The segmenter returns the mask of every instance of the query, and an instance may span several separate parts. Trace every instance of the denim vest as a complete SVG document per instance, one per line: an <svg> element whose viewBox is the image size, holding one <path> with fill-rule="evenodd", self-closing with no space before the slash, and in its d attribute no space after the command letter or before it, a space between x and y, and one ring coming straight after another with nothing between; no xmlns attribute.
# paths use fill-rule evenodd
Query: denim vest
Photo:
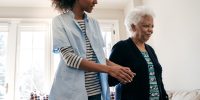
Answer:
<svg viewBox="0 0 200 100"><path fill-rule="evenodd" d="M60 62L52 86L49 97L50 100L88 100L88 98L85 86L85 74L83 70L76 69L66 65L63 59L61 57ZM83 58L86 58L86 47L84 35L81 30L81 29L76 21L75 21L73 11L69 11L65 13L55 17L53 20L53 25L53 51L59 53L59 49L62 47L67 47L72 46L73 49L75 54ZM104 45L99 25L97 21L91 18L90 18L85 14L84 20L86 28L86 33L93 49L96 55L98 60L97 62L103 64L107 63L106 62L106 61L103 50ZM100 77L102 90L102 96L103 100L110 100L110 95L109 88L107 80L107 74L105 73L100 73Z"/></svg>

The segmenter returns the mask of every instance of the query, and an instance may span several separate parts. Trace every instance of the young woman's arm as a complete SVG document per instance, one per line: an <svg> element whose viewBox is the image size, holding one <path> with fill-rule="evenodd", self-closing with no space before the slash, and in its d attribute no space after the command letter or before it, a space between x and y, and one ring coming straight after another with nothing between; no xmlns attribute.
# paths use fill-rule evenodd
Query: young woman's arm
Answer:
<svg viewBox="0 0 200 100"><path fill-rule="evenodd" d="M133 77L134 77L135 73L132 72L129 68L120 66L120 65L115 64L110 61L107 60L107 65L100 64L94 63L96 62L89 61L85 59L82 59L82 60L80 64L79 68L84 70L91 71L102 72L107 73L113 77L117 78L120 82L125 83L131 82Z"/></svg>
<svg viewBox="0 0 200 100"><path fill-rule="evenodd" d="M62 57L67 65L73 68L82 69L88 71L98 72L102 72L107 73L113 77L118 79L121 83L124 83L131 82L133 77L134 77L135 74L128 68L127 67L123 67L112 62L108 60L106 60L107 65L99 64L92 61L87 61L89 60L84 59L79 56L75 54L74 53L72 47L67 47L69 48L61 48L61 53Z"/></svg>

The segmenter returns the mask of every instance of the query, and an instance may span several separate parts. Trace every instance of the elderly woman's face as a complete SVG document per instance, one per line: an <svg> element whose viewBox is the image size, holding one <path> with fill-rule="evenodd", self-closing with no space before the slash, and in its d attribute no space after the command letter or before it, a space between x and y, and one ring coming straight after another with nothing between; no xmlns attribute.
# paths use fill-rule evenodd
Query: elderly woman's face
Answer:
<svg viewBox="0 0 200 100"><path fill-rule="evenodd" d="M149 41L149 39L153 32L154 23L153 22L153 17L149 16L143 16L140 21L137 25L133 25L133 27L132 28L135 33L137 39L138 39L143 42L146 42L148 39Z"/></svg>

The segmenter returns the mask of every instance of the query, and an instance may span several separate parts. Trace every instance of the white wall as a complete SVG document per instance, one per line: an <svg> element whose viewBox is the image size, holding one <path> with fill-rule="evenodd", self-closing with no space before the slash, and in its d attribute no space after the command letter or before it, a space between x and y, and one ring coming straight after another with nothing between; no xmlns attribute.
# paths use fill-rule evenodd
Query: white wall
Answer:
<svg viewBox="0 0 200 100"><path fill-rule="evenodd" d="M0 18L51 18L59 13L53 9L54 8L44 7L40 7L36 8L30 7L0 7Z"/></svg>
<svg viewBox="0 0 200 100"><path fill-rule="evenodd" d="M130 0L127 4L125 8L124 9L124 15L126 16L134 7L134 0Z"/></svg>
<svg viewBox="0 0 200 100"><path fill-rule="evenodd" d="M103 20L107 19L105 20L118 20L119 24L119 30L120 38L121 40L127 38L126 35L126 30L124 24L124 11L119 9L94 9L92 13L90 15L95 18L98 19Z"/></svg>
<svg viewBox="0 0 200 100"><path fill-rule="evenodd" d="M154 47L156 51L161 64L163 67L164 74L163 75L165 86L168 90L181 89L187 90L188 89L200 89L200 78L198 78L200 75L200 24L200 10L200 5L199 7L200 1L198 0L144 0L144 4L152 7L156 13L154 33L153 40L153 47Z"/></svg>

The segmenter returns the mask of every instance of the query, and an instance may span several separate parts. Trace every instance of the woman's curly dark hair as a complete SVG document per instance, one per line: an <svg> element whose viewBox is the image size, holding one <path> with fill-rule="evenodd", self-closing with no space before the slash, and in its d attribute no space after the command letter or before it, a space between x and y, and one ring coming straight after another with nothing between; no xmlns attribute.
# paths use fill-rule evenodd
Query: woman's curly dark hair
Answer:
<svg viewBox="0 0 200 100"><path fill-rule="evenodd" d="M73 8L74 4L75 4L76 0L51 0L52 2L52 6L56 8L54 9L56 9L61 12L64 12L72 8Z"/></svg>

